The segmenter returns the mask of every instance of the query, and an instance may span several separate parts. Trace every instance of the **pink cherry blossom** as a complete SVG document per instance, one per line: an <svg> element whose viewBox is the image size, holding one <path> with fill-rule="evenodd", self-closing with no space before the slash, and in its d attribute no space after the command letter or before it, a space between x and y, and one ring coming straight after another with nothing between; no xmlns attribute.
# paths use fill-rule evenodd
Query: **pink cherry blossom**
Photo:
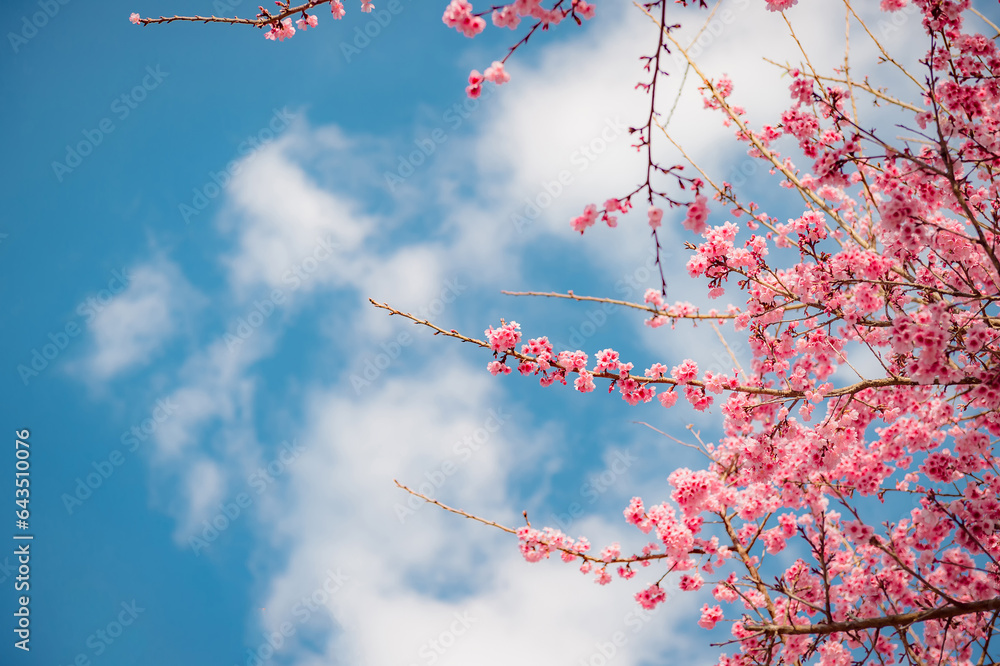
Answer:
<svg viewBox="0 0 1000 666"><path fill-rule="evenodd" d="M499 85L509 81L510 80L510 76L504 69L503 63L499 61L494 61L490 67L486 69L483 75L484 79Z"/></svg>
<svg viewBox="0 0 1000 666"><path fill-rule="evenodd" d="M706 629L713 629L717 623L723 619L723 612L721 606L717 605L710 607L706 604L703 604L701 611L701 617L698 623L700 626Z"/></svg>
<svg viewBox="0 0 1000 666"><path fill-rule="evenodd" d="M573 0L572 6L574 11L582 18L588 20L593 18L595 14L595 5L587 3L583 0Z"/></svg>
<svg viewBox="0 0 1000 666"><path fill-rule="evenodd" d="M482 83L484 79L483 75L478 72L478 70L472 70L468 78L469 84L466 89L467 96L471 98L477 98L481 95L482 89Z"/></svg>
<svg viewBox="0 0 1000 666"><path fill-rule="evenodd" d="M666 600L666 594L658 585L654 585L634 595L636 599L642 607L648 610L652 610L659 604Z"/></svg>
<svg viewBox="0 0 1000 666"><path fill-rule="evenodd" d="M700 234L704 232L707 228L705 222L709 212L707 206L707 198L698 194L694 203L689 205L686 218L681 222L685 228L695 233ZM650 222L652 226L652 217Z"/></svg>
<svg viewBox="0 0 1000 666"><path fill-rule="evenodd" d="M443 16L444 23L449 27L455 28L466 36L471 38L483 31L485 27L485 20L480 17L473 16L472 11L472 5L466 0L451 0Z"/></svg>
<svg viewBox="0 0 1000 666"><path fill-rule="evenodd" d="M577 390L584 393L594 391L596 387L591 373L582 370L574 382L574 385Z"/></svg>
<svg viewBox="0 0 1000 666"><path fill-rule="evenodd" d="M296 22L296 24L300 30L305 31L309 27L316 27L318 23L318 18L314 15L309 15L304 18L298 19Z"/></svg>
<svg viewBox="0 0 1000 666"><path fill-rule="evenodd" d="M600 559L606 562L616 559L620 556L621 552L620 544L616 543L612 544L603 550L600 555Z"/></svg>
<svg viewBox="0 0 1000 666"><path fill-rule="evenodd" d="M284 41L284 39L294 36L296 29L293 27L291 18L285 18L282 22L273 24L270 30L265 34L265 38L271 40Z"/></svg>
<svg viewBox="0 0 1000 666"><path fill-rule="evenodd" d="M494 352L505 352L513 349L521 338L520 326L517 322L512 321L507 323L502 324L500 328L495 329L491 326L484 332Z"/></svg>
<svg viewBox="0 0 1000 666"><path fill-rule="evenodd" d="M661 226L661 223L663 215L663 210L654 206L650 206L648 213L648 218L649 226L654 230Z"/></svg>
<svg viewBox="0 0 1000 666"><path fill-rule="evenodd" d="M679 588L683 591L697 591L703 586L704 581L700 574L695 573L690 575L682 575L679 582Z"/></svg>
<svg viewBox="0 0 1000 666"><path fill-rule="evenodd" d="M698 365L692 360L688 359L671 370L671 376L679 383L687 383L693 381L698 375Z"/></svg>
<svg viewBox="0 0 1000 666"><path fill-rule="evenodd" d="M678 393L671 391L659 394L658 398L660 402L663 407L668 408L672 407L676 404L678 397Z"/></svg>
<svg viewBox="0 0 1000 666"><path fill-rule="evenodd" d="M491 361L488 365L488 369L491 374L495 376L499 374L510 374L512 371L510 367L505 364L498 361Z"/></svg>
<svg viewBox="0 0 1000 666"><path fill-rule="evenodd" d="M797 4L797 0L765 0L766 4L768 10L774 12L781 12Z"/></svg>
<svg viewBox="0 0 1000 666"><path fill-rule="evenodd" d="M583 214L575 218L571 222L572 228L582 234L586 228L593 226L597 218L597 210L596 205L590 204L585 207Z"/></svg>
<svg viewBox="0 0 1000 666"><path fill-rule="evenodd" d="M494 11L492 15L492 20L495 26L502 28L506 27L512 30L516 29L520 23L520 17L513 5L509 5L499 10Z"/></svg>

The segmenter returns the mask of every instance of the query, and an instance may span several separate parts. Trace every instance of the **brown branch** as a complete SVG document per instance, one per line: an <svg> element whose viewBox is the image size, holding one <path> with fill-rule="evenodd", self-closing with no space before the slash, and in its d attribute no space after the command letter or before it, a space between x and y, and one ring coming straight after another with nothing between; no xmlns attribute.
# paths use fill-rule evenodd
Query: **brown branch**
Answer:
<svg viewBox="0 0 1000 666"><path fill-rule="evenodd" d="M300 6L286 8L278 14L262 18L250 19L235 17L231 18L211 16L177 16L153 18L140 18L138 23L144 25L171 23L177 21L237 24L250 25L260 28L280 22L284 19L319 5L328 3L332 0L312 0Z"/></svg>
<svg viewBox="0 0 1000 666"><path fill-rule="evenodd" d="M926 110L919 107L891 96L879 89L872 87L867 81L861 82L830 76L816 75L816 80L847 84L853 88L857 88L898 107L917 113L921 113ZM794 68L787 64L782 64L768 58L764 58L763 60L789 72Z"/></svg>
<svg viewBox="0 0 1000 666"><path fill-rule="evenodd" d="M412 495L422 499L444 510L501 530L508 533L516 535L517 530L446 505L434 499L428 497L402 484L394 478L395 485ZM618 558L606 560L598 558L573 550L559 547L540 541L552 549L567 553L602 566L610 564L633 564L637 562L650 561L671 557L664 553L644 555L638 555L626 558ZM705 551L699 548L692 548L688 554L705 554Z"/></svg>
<svg viewBox="0 0 1000 666"><path fill-rule="evenodd" d="M847 386L830 390L823 394L825 398L832 398L853 395L866 389L877 388L916 386L940 387L981 384L979 380L968 378L946 384L922 384L907 377L887 377L876 379L869 379ZM415 323L432 329L438 334L474 344L482 348L491 349L491 345L485 341L463 335L454 330L446 330L426 320L421 319L412 314L397 310L385 303L381 303L369 298L371 304L392 314L401 316ZM781 399L802 399L806 397L805 391L790 389L777 389L748 385L724 386L723 391L775 397ZM663 384L671 386L690 386L705 389L705 382L698 380L682 383L670 377L653 378L639 375L630 375L623 377L616 373L604 372L593 372L591 376L618 381L625 379L631 379L641 384ZM507 356L528 362L536 362L535 358L512 349L502 353ZM554 359L548 363L559 371L570 372Z"/></svg>
<svg viewBox="0 0 1000 666"><path fill-rule="evenodd" d="M716 86L693 60L693 58L669 32L667 28L638 3L632 2L639 9L659 27L663 34L685 58L702 81L706 89L718 103L720 108L737 127L741 136L745 136L755 149L769 161L801 195L811 201L813 205L822 210L862 248L869 249L868 245L842 217L838 212L810 188L806 187L798 177L768 148L760 140L733 109L731 105L719 92Z"/></svg>
<svg viewBox="0 0 1000 666"><path fill-rule="evenodd" d="M672 315L665 311L650 306L622 300L602 297L582 296L577 295L570 291L564 294L556 292L529 292L501 291L504 295L521 296L531 296L568 299L578 301L587 301L613 304L649 312L655 315L673 319L707 320L724 319L734 319L737 315L725 314L709 315L705 314L685 315ZM785 309L795 309L802 306L793 306Z"/></svg>
<svg viewBox="0 0 1000 666"><path fill-rule="evenodd" d="M760 631L766 634L795 635L819 635L887 627L900 627L919 622L956 617L969 614L1000 610L1000 596L998 598L948 605L928 610L881 617L811 625L777 625L771 624L747 625L747 630Z"/></svg>
<svg viewBox="0 0 1000 666"><path fill-rule="evenodd" d="M396 486L415 496L420 498L445 510L475 521L497 528L505 532L516 535L516 530L468 513L464 511L447 506L438 501L428 497L402 484L398 480L393 479Z"/></svg>

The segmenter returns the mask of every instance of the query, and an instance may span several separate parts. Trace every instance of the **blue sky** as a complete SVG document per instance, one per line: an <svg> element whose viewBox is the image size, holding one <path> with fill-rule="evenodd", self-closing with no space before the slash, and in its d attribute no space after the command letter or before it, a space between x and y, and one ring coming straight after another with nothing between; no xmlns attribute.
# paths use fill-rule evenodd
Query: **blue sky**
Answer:
<svg viewBox="0 0 1000 666"><path fill-rule="evenodd" d="M489 377L484 352L433 336L369 306L369 296L475 336L502 317L519 321L527 338L542 335L592 353L612 345L641 365L697 358L705 369L730 370L729 359L708 329L650 330L628 311L502 296L501 289L578 292L637 300L658 282L649 269L651 246L641 215L579 237L567 223L585 204L630 191L642 172L622 128L644 118L637 57L656 39L643 15L601 3L591 25L563 26L511 60L512 82L469 104L463 94L466 75L503 55L514 34L492 28L473 41L441 25L442 4L403 1L382 25L352 4L339 24L319 10L320 26L277 45L254 29L214 25L132 26L128 14L253 13L250 2L230 2L225 12L197 0L11 3L0 72L5 91L0 231L5 334L2 392L8 443L22 427L31 431L31 653L15 650L6 627L0 662L16 664L401 664L509 663L518 656L585 664L619 630L618 664L654 663L665 655L703 656L704 632L691 638L700 598L676 598L651 618L638 616L636 580L600 588L565 565L527 565L507 536L423 505L410 506L391 480L429 487L440 500L513 526L525 508L536 524L561 524L599 544L643 545L620 515L633 493L660 502L669 471L698 461L635 421L683 435L688 424L712 434L720 413L699 414L538 387L532 379ZM788 57L787 43L756 37L776 29L776 17L738 0L703 45L709 71L778 79L756 59L732 57L752 48ZM672 126L707 166L732 175L748 162L718 123L701 120L690 84ZM678 215L669 212L664 227L672 299L705 303L703 288L685 282ZM16 607L10 546L0 551L0 606L8 619ZM761 86L744 88L747 102L773 112L784 102ZM816 32L817 53L836 63L838 37ZM0 497L13 498L14 454L0 474ZM25 27L48 6L50 15L36 31ZM885 35L902 45L911 24ZM569 184L548 200L561 173ZM762 171L752 173L747 186L767 181Z"/></svg>

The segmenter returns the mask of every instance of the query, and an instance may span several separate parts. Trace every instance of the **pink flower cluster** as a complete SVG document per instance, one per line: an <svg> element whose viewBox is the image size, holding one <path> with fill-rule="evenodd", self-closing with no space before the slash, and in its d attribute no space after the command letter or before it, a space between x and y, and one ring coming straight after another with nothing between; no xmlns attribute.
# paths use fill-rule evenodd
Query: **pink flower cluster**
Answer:
<svg viewBox="0 0 1000 666"><path fill-rule="evenodd" d="M649 226L655 231L661 224L663 214L663 210L655 206L651 206L648 212Z"/></svg>
<svg viewBox="0 0 1000 666"><path fill-rule="evenodd" d="M582 234L584 233L585 229L595 224L598 216L598 211L596 205L590 204L585 207L583 214L572 219L571 224L572 228Z"/></svg>
<svg viewBox="0 0 1000 666"><path fill-rule="evenodd" d="M549 24L558 24L564 17L570 13L582 19L592 19L595 13L595 6L582 0L573 0L571 8L567 13L557 9L547 10L541 6L540 0L517 0L513 3L494 10L492 20L495 26L502 28L516 29L519 25L522 17L535 18L546 28Z"/></svg>
<svg viewBox="0 0 1000 666"><path fill-rule="evenodd" d="M558 530L547 528L540 530L525 526L517 530L521 553L528 562L536 562L549 557L551 553L561 551L561 556L564 561L570 562L590 549L589 542L584 538L575 541Z"/></svg>
<svg viewBox="0 0 1000 666"><path fill-rule="evenodd" d="M304 13L303 18L297 19L296 24L300 30L304 31L311 27L315 28L318 24L318 20L317 16L313 15L305 15Z"/></svg>
<svg viewBox="0 0 1000 666"><path fill-rule="evenodd" d="M581 20L593 18L596 8L583 0L573 0L569 9L561 9L558 2L552 9L543 8L540 0L516 0L512 3L494 8L492 15L492 21L496 27L515 29L519 26L521 18L528 17L536 19L543 30L559 23L567 16L572 15L579 24ZM466 0L451 0L443 15L443 21L449 28L454 28L469 38L474 37L485 29L486 21L480 16L475 16L471 3ZM469 78L469 84L466 88L467 95L472 98L478 98L482 92L481 83L485 80L500 84L510 81L510 76L505 72L502 61L495 61L482 75L477 70L473 70Z"/></svg>
<svg viewBox="0 0 1000 666"><path fill-rule="evenodd" d="M481 94L483 81L490 81L498 85L508 82L511 76L505 71L503 63L499 61L494 61L490 67L481 75L477 70L472 70L468 79L469 83L466 89L467 95L471 98L478 98Z"/></svg>
<svg viewBox="0 0 1000 666"><path fill-rule="evenodd" d="M701 195L697 195L695 201L688 206L687 214L682 223L685 228L697 234L702 234L707 228L706 222L709 211L707 205L707 198ZM653 224L653 219L651 214L650 221L651 227Z"/></svg>
<svg viewBox="0 0 1000 666"><path fill-rule="evenodd" d="M503 353L514 349L515 345L519 342L521 338L520 325L514 321L503 323L499 328L495 329L491 326L484 332L491 347L494 352Z"/></svg>
<svg viewBox="0 0 1000 666"><path fill-rule="evenodd" d="M723 619L723 612L721 606L717 605L710 607L706 604L704 604L701 610L701 616L698 623L701 627L710 630L714 628L717 623Z"/></svg>
<svg viewBox="0 0 1000 666"><path fill-rule="evenodd" d="M796 4L797 4L797 0L765 0L766 4L768 10L774 12L780 12L790 8Z"/></svg>
<svg viewBox="0 0 1000 666"><path fill-rule="evenodd" d="M265 33L265 38L274 41L283 41L287 38L291 38L297 30L293 27L291 18L285 18L285 19L272 25L271 29Z"/></svg>
<svg viewBox="0 0 1000 666"><path fill-rule="evenodd" d="M490 67L486 69L483 76L485 80L490 81L498 85L508 82L510 79L510 75L505 71L503 63L499 61L494 61Z"/></svg>
<svg viewBox="0 0 1000 666"><path fill-rule="evenodd" d="M617 227L618 217L615 213L627 213L632 208L628 199L621 200L612 198L603 202L604 210L600 211L595 204L588 204L585 208L582 215L576 217L571 220L571 227L582 234L588 227L593 226L599 218L611 228ZM650 224L653 229L657 228L662 217L662 210L658 213L652 211L661 209L651 208L649 214Z"/></svg>
<svg viewBox="0 0 1000 666"><path fill-rule="evenodd" d="M473 6L466 0L451 0L444 13L443 21L447 27L454 28L466 36L470 38L475 36L484 30L486 23L482 17L472 15Z"/></svg>
<svg viewBox="0 0 1000 666"><path fill-rule="evenodd" d="M279 22L275 22L265 34L265 39L273 41L282 41L295 35L296 29L293 25L291 17L286 17ZM295 21L298 30L305 31L309 28L315 28L318 24L318 17L303 11L301 17ZM330 2L332 19L339 20L345 16L346 11L341 0L333 0ZM374 8L374 4L369 0L361 0L361 9L362 13L370 13ZM137 22L138 15L133 14L133 23Z"/></svg>
<svg viewBox="0 0 1000 666"><path fill-rule="evenodd" d="M863 652L891 663L902 655L890 636L863 628L839 635L788 635L782 642L752 626L759 621L809 625L857 620L1000 597L1000 463L994 442L1000 437L1000 331L996 295L1000 289L1000 207L1000 50L991 38L962 31L964 0L916 3L934 45L926 60L934 75L919 110L901 104L902 126L917 126L936 142L908 141L899 149L859 128L849 91L811 73L790 69L789 107L762 129L752 129L743 110L732 104L733 84L727 76L706 85L706 106L723 114L740 142L797 196L799 209L781 222L727 184L712 196L738 219L709 227L706 183L689 181L695 194L682 225L701 237L686 262L689 276L706 280L709 298L735 292L742 302L702 314L692 303L667 304L663 291L648 288L641 300L653 311L648 326L711 318L736 332L733 366L702 371L693 359L648 363L640 377L614 348L598 349L590 366L583 351L555 351L544 337L521 347L520 373L540 375L542 385L572 381L577 392L593 394L601 382L633 406L658 398L663 407L674 407L681 395L694 410L719 410L719 438L697 442L709 461L703 470L677 469L668 476L670 500L648 507L636 496L622 513L627 523L656 538L638 554L623 556L617 543L580 566L602 584L611 579L604 566L614 560L623 579L654 563L663 572L675 572L680 591L699 592L708 584L717 605L703 604L698 624L709 631L725 620L742 653L724 664L759 664L765 655L790 663L816 658L823 664L850 664ZM966 647L987 638L991 624L958 614L948 623L914 623L913 651L921 660L968 664ZM629 205L627 197L589 205L570 224L580 234L603 218L613 228ZM647 609L667 599L663 587L648 583L635 599ZM524 14L511 5L494 10L494 24L513 28ZM539 533L525 556L537 558L559 535ZM651 205L644 217L653 231L662 227L663 209ZM802 168L777 149L786 145L808 160ZM768 9L784 12L796 0L768 0ZM883 524L881 516L903 502L907 511ZM883 10L898 11L905 1L882 0ZM515 342L490 340L492 350L511 349ZM757 617L738 621L743 610Z"/></svg>
<svg viewBox="0 0 1000 666"><path fill-rule="evenodd" d="M635 595L635 599L644 609L651 610L666 600L666 593L658 584L654 584Z"/></svg>

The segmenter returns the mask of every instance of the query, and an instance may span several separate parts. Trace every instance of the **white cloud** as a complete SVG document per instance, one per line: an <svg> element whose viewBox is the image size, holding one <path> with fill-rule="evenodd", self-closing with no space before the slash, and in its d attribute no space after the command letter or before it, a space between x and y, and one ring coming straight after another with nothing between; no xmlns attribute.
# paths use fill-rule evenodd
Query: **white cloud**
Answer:
<svg viewBox="0 0 1000 666"><path fill-rule="evenodd" d="M188 463L190 470L186 480L186 495L190 504L187 512L189 516L195 517L207 515L222 498L223 484L223 473L218 464L205 458ZM189 525L179 531L184 532L190 532L194 527Z"/></svg>
<svg viewBox="0 0 1000 666"><path fill-rule="evenodd" d="M515 537L414 500L393 485L393 477L447 503L511 525L521 522L508 487L524 469L553 454L553 448L531 423L505 407L494 380L447 358L436 375L388 381L361 399L349 399L336 389L313 394L303 443L308 451L296 463L288 481L293 503L269 502L262 518L271 542L288 554L287 565L273 577L262 606L269 609L263 630L270 634L289 621L298 636L327 625L321 656L294 639L284 650L296 663L411 664L438 663L509 664L530 653L532 661L574 662L587 657L619 631L627 638L616 649L618 663L629 664L682 638L668 629L670 619L692 613L688 603L679 599L646 623L631 595L639 589L635 580L601 588L576 572L576 567L556 561L529 566L517 553ZM295 606L318 589L330 569L341 571L349 580L331 596L319 594L323 607L303 621ZM629 532L624 524L610 525L592 517L573 527L586 533L610 535Z"/></svg>
<svg viewBox="0 0 1000 666"><path fill-rule="evenodd" d="M282 288L289 291L309 292L321 286L341 284L350 280L357 268L351 258L370 230L373 221L360 212L357 202L340 194L321 189L300 165L289 158L286 152L294 152L299 137L292 136L277 142L244 160L228 191L229 209L222 216L222 230L236 233L236 251L224 259L230 273L231 286L239 297L244 297L254 287Z"/></svg>
<svg viewBox="0 0 1000 666"><path fill-rule="evenodd" d="M151 459L153 468L152 483L161 499L158 504L176 519L175 542L185 547L219 511L219 502L246 490L249 477L262 462L264 452L256 433L256 415L260 407L259 380L252 371L253 364L274 352L275 334L266 330L258 330L251 336L237 345L223 338L215 339L205 349L192 354L177 372L177 387L164 398L173 407L170 416L159 424L152 437L154 444Z"/></svg>
<svg viewBox="0 0 1000 666"><path fill-rule="evenodd" d="M239 174L228 191L227 208L219 218L222 231L234 236L234 249L223 260L228 269L230 287L241 301L258 289L278 289L292 302L311 292L341 289L356 292L363 311L352 322L352 334L383 335L389 330L388 318L368 307L367 298L390 299L401 308L425 312L446 292L453 295L461 273L472 271L473 276L492 274L502 259L482 253L472 256L457 246L458 240L438 237L422 242L418 239L401 244L394 237L399 221L364 213L363 192L354 174L371 172L371 142L353 141L335 127L309 128L303 127L242 162ZM322 186L311 174L315 171L349 173ZM421 215L428 215L434 201L422 201ZM331 159L338 161L336 168L330 166ZM317 145L327 149L318 153Z"/></svg>
<svg viewBox="0 0 1000 666"><path fill-rule="evenodd" d="M107 380L136 367L147 365L204 301L203 297L189 285L175 265L165 260L156 260L122 272L127 285L122 292L103 305L101 295L90 300L93 313L89 325L94 345L93 351L82 365L74 366L80 371L85 371L90 379Z"/></svg>
<svg viewBox="0 0 1000 666"><path fill-rule="evenodd" d="M161 463L175 459L202 442L206 427L217 419L231 428L240 427L251 419L254 402L255 380L249 375L249 368L257 361L273 352L273 337L265 331L257 331L253 336L238 344L229 344L225 339L217 339L205 349L194 354L185 362L178 372L179 385L169 396L171 403L177 405L174 415L157 429L155 438L157 460Z"/></svg>

